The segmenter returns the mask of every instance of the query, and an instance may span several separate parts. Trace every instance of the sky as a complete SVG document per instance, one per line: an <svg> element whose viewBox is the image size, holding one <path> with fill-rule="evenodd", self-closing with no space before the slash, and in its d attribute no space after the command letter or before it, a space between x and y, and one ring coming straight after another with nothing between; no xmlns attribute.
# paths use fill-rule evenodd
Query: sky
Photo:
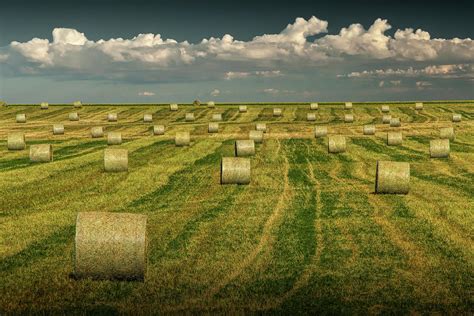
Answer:
<svg viewBox="0 0 474 316"><path fill-rule="evenodd" d="M230 3L223 1L113 1L109 0L57 1L5 0L0 3L0 99L10 103L69 103L75 100L91 103L159 103L203 101L230 102L291 102L429 100L474 99L474 19L470 18L474 10L474 1L411 1L390 3L386 1L285 1L241 1Z"/></svg>

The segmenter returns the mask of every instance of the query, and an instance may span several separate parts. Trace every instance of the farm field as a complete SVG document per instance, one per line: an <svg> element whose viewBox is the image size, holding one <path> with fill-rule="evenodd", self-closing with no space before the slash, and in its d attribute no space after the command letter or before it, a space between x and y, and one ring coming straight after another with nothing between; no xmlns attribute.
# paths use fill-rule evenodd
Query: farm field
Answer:
<svg viewBox="0 0 474 316"><path fill-rule="evenodd" d="M40 110L38 105L0 107L0 314L45 313L141 313L145 314L194 312L362 314L397 313L430 313L473 314L474 298L474 102L425 102L423 111L415 111L413 103L390 104L390 114L401 119L401 127L395 128L382 123L381 104L354 103L352 110L345 110L343 104L320 104L318 111L311 111L308 105L248 105L248 113L239 113L238 105L218 105L214 107L183 105L174 113L166 105L86 105L79 109L66 105L50 105L48 110ZM148 268L145 282L77 280L73 278L75 224L77 213L90 211L127 212L147 215ZM252 174L250 185L220 185L220 158L234 155L234 140L246 138L257 122L267 123L268 130L251 161ZM407 161L411 166L410 192L406 195L388 195L374 194L376 160ZM103 125L105 132L121 131L125 142L117 147L129 149L129 171L122 173L104 173L103 152L107 145L106 138L90 138L90 128ZM439 137L439 128L453 126L457 137L451 142L450 158L430 159L428 142ZM346 135L347 149L346 153L328 154L327 137L315 139L313 130L315 125L327 125L328 133ZM55 161L47 163L29 163L29 144L51 143ZM6 136L12 131L24 131L28 148L20 151L7 151ZM174 136L177 131L191 131L192 143L190 147L175 147ZM403 131L403 145L386 146L385 133L392 130ZM213 113L223 113L218 134L208 134L207 128ZM152 124L165 124L166 135L152 136ZM362 134L363 124L376 124L376 134L372 136ZM65 135L51 135L54 123L64 123ZM15 114L27 114L27 123L15 123ZM354 113L354 123L343 123L344 113ZM185 112L194 112L196 121L184 122ZM283 112L280 118L272 116L272 107L281 107ZM80 121L68 121L69 112L79 112ZM118 113L118 122L107 122L107 113ZM460 123L450 122L453 112L463 115ZM143 123L144 113L153 113L153 123ZM316 113L316 122L305 121L308 112Z"/></svg>

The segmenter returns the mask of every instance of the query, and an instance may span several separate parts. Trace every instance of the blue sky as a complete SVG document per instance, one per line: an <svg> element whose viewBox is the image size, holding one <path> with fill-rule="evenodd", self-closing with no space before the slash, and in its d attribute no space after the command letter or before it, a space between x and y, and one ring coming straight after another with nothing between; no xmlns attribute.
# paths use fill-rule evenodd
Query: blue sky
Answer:
<svg viewBox="0 0 474 316"><path fill-rule="evenodd" d="M287 2L261 1L257 4L247 1L231 4L220 1L196 2L174 1L146 1L120 2L103 0L74 2L17 0L2 2L0 6L0 98L10 103L71 102L76 99L92 103L117 103L190 102L195 99L227 102L278 101L361 101L459 99L474 99L474 22L469 16L474 10L474 5L469 1L448 2L436 1L416 1L388 4L383 1L334 1L320 5L314 1L297 1Z"/></svg>

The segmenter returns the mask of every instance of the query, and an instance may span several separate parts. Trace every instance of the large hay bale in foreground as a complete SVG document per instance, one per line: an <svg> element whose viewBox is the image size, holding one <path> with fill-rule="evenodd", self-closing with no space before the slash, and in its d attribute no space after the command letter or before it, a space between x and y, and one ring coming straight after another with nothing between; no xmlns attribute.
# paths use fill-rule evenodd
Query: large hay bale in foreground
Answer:
<svg viewBox="0 0 474 316"><path fill-rule="evenodd" d="M423 110L423 106L424 107L422 102L416 102L415 105L415 110Z"/></svg>
<svg viewBox="0 0 474 316"><path fill-rule="evenodd" d="M391 118L390 123L390 127L400 127L401 125L401 123L400 118Z"/></svg>
<svg viewBox="0 0 474 316"><path fill-rule="evenodd" d="M242 113L243 113L247 112L247 106L245 105L240 105L239 108L239 112Z"/></svg>
<svg viewBox="0 0 474 316"><path fill-rule="evenodd" d="M387 113L390 112L390 107L387 105L382 105L381 110L383 113Z"/></svg>
<svg viewBox="0 0 474 316"><path fill-rule="evenodd" d="M187 122L191 122L195 121L195 118L194 113L185 113L185 121Z"/></svg>
<svg viewBox="0 0 474 316"><path fill-rule="evenodd" d="M79 212L76 219L74 274L75 278L87 278L107 280L117 279L122 280L145 280L147 264L147 238L146 234L147 216L139 214L108 212Z"/></svg>
<svg viewBox="0 0 474 316"><path fill-rule="evenodd" d="M165 126L163 125L154 125L153 128L153 135L164 135L165 133Z"/></svg>
<svg viewBox="0 0 474 316"><path fill-rule="evenodd" d="M197 99L193 101L193 106L200 106L201 104L200 100Z"/></svg>
<svg viewBox="0 0 474 316"><path fill-rule="evenodd" d="M450 153L450 140L448 139L436 139L430 141L430 157L433 158L448 158Z"/></svg>
<svg viewBox="0 0 474 316"><path fill-rule="evenodd" d="M104 134L103 127L92 127L91 130L91 134L92 138L100 138L104 136Z"/></svg>
<svg viewBox="0 0 474 316"><path fill-rule="evenodd" d="M387 145L391 146L400 145L402 144L403 140L402 133L400 132L388 132L386 142L387 140Z"/></svg>
<svg viewBox="0 0 474 316"><path fill-rule="evenodd" d="M258 131L263 131L261 132L266 133L267 130L266 123L257 123L255 129Z"/></svg>
<svg viewBox="0 0 474 316"><path fill-rule="evenodd" d="M454 128L452 127L448 127L444 128L441 128L440 131L440 137L441 139L445 139L454 140L455 138Z"/></svg>
<svg viewBox="0 0 474 316"><path fill-rule="evenodd" d="M377 161L376 171L375 193L396 194L406 194L409 192L410 182L410 164L405 162Z"/></svg>
<svg viewBox="0 0 474 316"><path fill-rule="evenodd" d="M251 164L249 158L231 157L223 157L221 163L221 184L249 184L251 176Z"/></svg>
<svg viewBox="0 0 474 316"><path fill-rule="evenodd" d="M12 132L8 134L7 139L7 146L8 150L24 150L26 147L26 145L24 133L20 132Z"/></svg>
<svg viewBox="0 0 474 316"><path fill-rule="evenodd" d="M316 121L316 114L314 113L307 113L307 121Z"/></svg>
<svg viewBox="0 0 474 316"><path fill-rule="evenodd" d="M366 135L374 135L376 130L376 129L375 125L364 125L363 128L363 134Z"/></svg>
<svg viewBox="0 0 474 316"><path fill-rule="evenodd" d="M77 108L81 108L82 106L82 102L80 101L74 101L73 104L74 107Z"/></svg>
<svg viewBox="0 0 474 316"><path fill-rule="evenodd" d="M215 108L215 102L213 101L208 101L207 103L207 107L210 108Z"/></svg>
<svg viewBox="0 0 474 316"><path fill-rule="evenodd" d="M345 114L344 117L344 122L347 123L351 123L354 121L354 117L353 114Z"/></svg>
<svg viewBox="0 0 474 316"><path fill-rule="evenodd" d="M453 114L452 117L452 122L461 122L461 114Z"/></svg>
<svg viewBox="0 0 474 316"><path fill-rule="evenodd" d="M327 127L328 126L316 126L314 130L314 136L317 138L322 137L326 137L328 132Z"/></svg>
<svg viewBox="0 0 474 316"><path fill-rule="evenodd" d="M345 102L345 109L352 109L353 107L353 106L352 102Z"/></svg>
<svg viewBox="0 0 474 316"><path fill-rule="evenodd" d="M153 118L152 114L144 114L143 121L145 123L149 123L153 122Z"/></svg>
<svg viewBox="0 0 474 316"><path fill-rule="evenodd" d="M79 114L76 112L72 112L74 113L69 113L69 121L79 121Z"/></svg>
<svg viewBox="0 0 474 316"><path fill-rule="evenodd" d="M54 124L53 127L53 135L63 135L64 133L64 125L62 124Z"/></svg>
<svg viewBox="0 0 474 316"><path fill-rule="evenodd" d="M177 132L175 136L175 145L178 146L189 146L191 141L189 132Z"/></svg>
<svg viewBox="0 0 474 316"><path fill-rule="evenodd" d="M390 124L392 118L391 115L383 115L382 118L382 123L385 124Z"/></svg>
<svg viewBox="0 0 474 316"><path fill-rule="evenodd" d="M107 172L121 172L128 171L128 149L104 149L104 170Z"/></svg>
<svg viewBox="0 0 474 316"><path fill-rule="evenodd" d="M274 117L278 117L282 116L282 109L280 108L274 108L273 111L273 115Z"/></svg>
<svg viewBox="0 0 474 316"><path fill-rule="evenodd" d="M255 144L254 140L249 139L251 140L236 140L235 143L235 156L238 157L252 156L255 155Z"/></svg>
<svg viewBox="0 0 474 316"><path fill-rule="evenodd" d="M178 111L178 104L174 103L172 104L170 104L170 111Z"/></svg>
<svg viewBox="0 0 474 316"><path fill-rule="evenodd" d="M328 137L328 152L331 153L341 153L346 151L346 140L344 136L340 135L332 135Z"/></svg>
<svg viewBox="0 0 474 316"><path fill-rule="evenodd" d="M107 144L110 145L118 145L122 144L122 133L120 132L108 132L107 135Z"/></svg>
<svg viewBox="0 0 474 316"><path fill-rule="evenodd" d="M210 122L208 125L208 133L218 133L219 129L219 123L215 122Z"/></svg>
<svg viewBox="0 0 474 316"><path fill-rule="evenodd" d="M41 110L47 110L49 108L49 104L46 102L41 102L40 107Z"/></svg>
<svg viewBox="0 0 474 316"><path fill-rule="evenodd" d="M19 123L26 123L26 114L17 114L16 117L16 122Z"/></svg>
<svg viewBox="0 0 474 316"><path fill-rule="evenodd" d="M110 122L117 122L118 118L118 117L117 113L108 113L107 116L107 121Z"/></svg>
<svg viewBox="0 0 474 316"><path fill-rule="evenodd" d="M212 117L212 121L221 121L223 120L222 115L221 113L215 113L217 114L213 114Z"/></svg>
<svg viewBox="0 0 474 316"><path fill-rule="evenodd" d="M29 155L31 163L32 162L48 162L53 161L53 152L52 145L50 144L40 144L36 145L31 145L30 147L30 151Z"/></svg>
<svg viewBox="0 0 474 316"><path fill-rule="evenodd" d="M264 136L263 131L252 130L250 131L249 132L249 140L253 140L256 143L263 143L263 140Z"/></svg>
<svg viewBox="0 0 474 316"><path fill-rule="evenodd" d="M318 110L319 106L319 104L317 103L311 103L310 106L310 110Z"/></svg>

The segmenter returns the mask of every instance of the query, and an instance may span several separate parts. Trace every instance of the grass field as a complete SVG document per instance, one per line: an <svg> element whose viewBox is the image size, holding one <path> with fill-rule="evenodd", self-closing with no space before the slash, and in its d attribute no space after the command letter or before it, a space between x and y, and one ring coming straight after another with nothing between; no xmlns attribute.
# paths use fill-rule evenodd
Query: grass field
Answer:
<svg viewBox="0 0 474 316"><path fill-rule="evenodd" d="M355 314L404 313L474 314L474 103L426 103L423 112L415 112L413 104L390 104L392 116L402 118L403 146L386 147L384 137L390 127L381 124L380 104L354 104L353 110L344 110L342 105L319 105L316 124L328 125L329 133L347 135L348 151L342 154L327 154L327 139L314 139L312 123L306 122L307 105L284 105L282 118L272 118L272 105L249 106L249 113L238 113L238 106L224 105L212 109L181 106L178 112L170 112L167 106L85 106L78 110L69 106L50 106L49 110L40 110L38 106L13 106L0 108L0 314L39 313L158 313L209 312ZM81 211L133 212L148 215L148 269L145 282L75 280L72 276L76 214ZM248 186L219 185L221 156L233 156L233 140L246 137L256 122L266 122L269 130L252 161L252 182ZM407 195L373 195L376 160L406 161L411 163L411 192ZM104 126L106 131L121 130L126 141L120 147L129 149L129 173L108 174L103 171L103 151L107 146L105 139L90 139L91 126ZM13 152L6 149L7 132L25 131L27 144L53 143L54 162L42 164L30 164L27 150ZM429 159L429 140L438 137L439 127L455 126L456 140L451 143L450 159ZM175 131L191 130L194 144L186 148L175 148L173 140ZM168 132L163 136L151 136L151 124L142 123L143 113L154 113L154 124L165 124ZM208 135L206 127L213 113L223 113L219 134ZM376 136L362 136L362 124L377 123ZM52 136L52 123L64 122L66 135ZM107 112L117 112L119 121L115 124L106 122ZM80 122L68 122L68 112L79 111ZM343 115L348 112L355 113L355 123L343 123ZM16 113L27 113L26 124L15 123ZM195 123L183 122L187 110L195 113ZM452 112L464 115L461 123L451 123Z"/></svg>

